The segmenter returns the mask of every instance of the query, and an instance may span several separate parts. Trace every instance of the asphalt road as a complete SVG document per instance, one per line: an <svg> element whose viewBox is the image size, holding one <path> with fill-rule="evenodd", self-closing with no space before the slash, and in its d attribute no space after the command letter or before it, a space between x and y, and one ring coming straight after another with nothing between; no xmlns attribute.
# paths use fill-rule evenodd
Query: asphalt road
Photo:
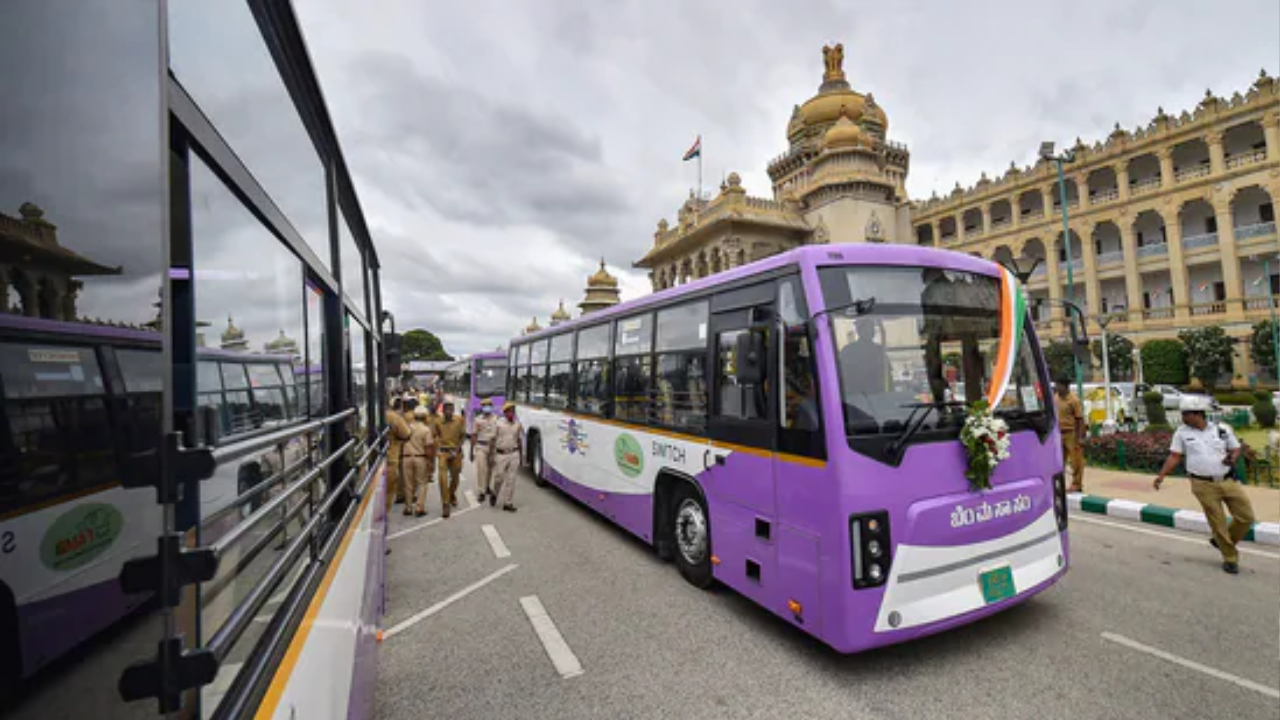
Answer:
<svg viewBox="0 0 1280 720"><path fill-rule="evenodd" d="M1016 609L953 632L860 655L843 657L724 588L698 592L639 542L553 489L539 489L525 476L517 490L518 514L506 513L484 506L426 526L439 517L438 486L432 485L428 518L393 517L391 532L419 528L390 540L387 636L379 655L377 720L539 718L963 718L967 720L1025 718L1221 718L1275 720L1280 716L1280 554L1260 548L1244 556L1240 576L1226 576L1204 538L1084 517L1072 523L1073 569L1058 585ZM537 595L571 655L558 670L520 602ZM510 557L498 557L481 527L492 524Z"/></svg>

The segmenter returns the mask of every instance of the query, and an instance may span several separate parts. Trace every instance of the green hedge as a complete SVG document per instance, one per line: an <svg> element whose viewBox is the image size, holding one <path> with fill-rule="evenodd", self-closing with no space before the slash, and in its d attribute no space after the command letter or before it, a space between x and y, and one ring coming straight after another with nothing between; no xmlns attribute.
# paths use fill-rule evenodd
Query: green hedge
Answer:
<svg viewBox="0 0 1280 720"><path fill-rule="evenodd" d="M1185 348L1181 341L1169 339L1151 341L1143 345L1140 351L1143 367L1144 378L1148 383L1182 385L1190 381Z"/></svg>

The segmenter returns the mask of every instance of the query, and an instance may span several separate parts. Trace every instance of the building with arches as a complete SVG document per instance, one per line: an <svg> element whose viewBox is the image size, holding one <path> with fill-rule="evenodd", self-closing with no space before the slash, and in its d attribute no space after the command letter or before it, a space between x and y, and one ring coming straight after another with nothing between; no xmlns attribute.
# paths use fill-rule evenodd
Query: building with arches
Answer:
<svg viewBox="0 0 1280 720"><path fill-rule="evenodd" d="M1074 295L1090 315L1108 314L1116 318L1110 328L1140 343L1174 336L1183 328L1220 324L1234 338L1247 338L1255 322L1269 318L1280 290L1275 206L1280 194L1280 97L1277 80L1263 72L1248 90L1223 99L1208 91L1195 108L1174 116L1160 110L1148 123L1129 132L1119 126L1105 139L1089 144L1076 140L1075 161L1065 166ZM1055 165L1042 161L1032 168L1011 167L994 181L984 173L974 186L917 204L911 218L916 243L966 252L1003 262L1040 260L1027 285L1031 301L1067 298L1067 250L1062 237L1061 202ZM1035 307L1037 325L1052 338L1064 334L1060 306L1050 303ZM1233 379L1248 379L1253 373L1245 344L1238 344ZM1264 259L1269 260L1269 277L1264 276Z"/></svg>
<svg viewBox="0 0 1280 720"><path fill-rule="evenodd" d="M729 173L715 198L691 195L678 211L675 225L659 220L650 249L633 267L648 269L653 290L665 289L805 244L860 242L912 242L910 212L905 186L910 157L906 146L888 139L888 117L872 94L853 91L843 69L843 46L823 47L825 71L817 94L794 109L786 131L788 151L770 162L767 169L773 187L773 198L749 197L737 172Z"/></svg>

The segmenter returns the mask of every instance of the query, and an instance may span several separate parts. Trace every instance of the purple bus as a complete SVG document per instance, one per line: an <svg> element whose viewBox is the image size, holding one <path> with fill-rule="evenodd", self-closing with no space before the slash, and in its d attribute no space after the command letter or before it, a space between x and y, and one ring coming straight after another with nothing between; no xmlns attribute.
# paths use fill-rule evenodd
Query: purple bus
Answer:
<svg viewBox="0 0 1280 720"><path fill-rule="evenodd" d="M1067 513L1061 451L1046 366L1017 280L1002 266L963 254L924 248L877 245L807 246L512 340L508 391L526 428L528 459L539 484L552 483L673 559L684 578L699 588L718 580L843 653L896 643L963 625L1026 600L1060 579L1068 568ZM993 416L1006 423L1010 455L997 465L987 489L971 488L961 431L974 408L959 398L988 399ZM1085 341L1079 309L1068 305L1067 318L1078 348Z"/></svg>
<svg viewBox="0 0 1280 720"><path fill-rule="evenodd" d="M442 380L445 400L454 403L456 409L465 414L468 435L474 431L474 418L480 411L481 402L487 399L492 402L495 413L499 413L505 401L504 393L507 381L507 360L504 352L486 352L473 355L466 359L454 363L445 369Z"/></svg>
<svg viewBox="0 0 1280 720"><path fill-rule="evenodd" d="M0 525L0 546L4 561L0 591L0 688L14 686L146 603L148 594L124 594L117 579L125 561L152 553L161 530L154 490L123 488L119 479L127 457L155 449L162 427L163 357L158 332L0 314ZM219 444L301 420L306 414L289 357L200 349L198 356L199 432L208 444ZM269 492L300 475L314 438L302 437L224 465L201 488L201 534L210 543L273 495L261 491L251 504L236 500L265 481Z"/></svg>

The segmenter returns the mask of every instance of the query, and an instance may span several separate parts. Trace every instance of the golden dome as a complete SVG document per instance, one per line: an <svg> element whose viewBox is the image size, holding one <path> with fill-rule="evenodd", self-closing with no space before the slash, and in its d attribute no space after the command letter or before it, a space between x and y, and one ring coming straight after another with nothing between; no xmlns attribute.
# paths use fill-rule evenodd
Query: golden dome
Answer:
<svg viewBox="0 0 1280 720"><path fill-rule="evenodd" d="M615 278L606 271L605 261L601 259L599 270L588 278L588 287L617 287L618 283L617 279Z"/></svg>
<svg viewBox="0 0 1280 720"><path fill-rule="evenodd" d="M864 147L868 145L867 138L861 129L850 120L847 114L843 114L839 119L825 134L822 144L824 148L833 149Z"/></svg>
<svg viewBox="0 0 1280 720"><path fill-rule="evenodd" d="M243 331L235 326L232 317L228 315L228 327L223 333L221 337L224 342L243 339L245 335Z"/></svg>
<svg viewBox="0 0 1280 720"><path fill-rule="evenodd" d="M566 321L572 318L570 315L565 309L561 299L558 309L552 313L551 318L553 322Z"/></svg>
<svg viewBox="0 0 1280 720"><path fill-rule="evenodd" d="M543 330L537 321L535 316L529 325L524 330L525 334L531 334Z"/></svg>
<svg viewBox="0 0 1280 720"><path fill-rule="evenodd" d="M888 123L883 108L862 94L852 90L847 81L842 67L843 53L841 46L837 45L838 53L834 53L832 48L824 48L824 60L827 66L823 82L818 94L807 101L794 113L788 128L789 136L801 125L812 128L836 123L844 113L856 124L865 116L887 131Z"/></svg>

